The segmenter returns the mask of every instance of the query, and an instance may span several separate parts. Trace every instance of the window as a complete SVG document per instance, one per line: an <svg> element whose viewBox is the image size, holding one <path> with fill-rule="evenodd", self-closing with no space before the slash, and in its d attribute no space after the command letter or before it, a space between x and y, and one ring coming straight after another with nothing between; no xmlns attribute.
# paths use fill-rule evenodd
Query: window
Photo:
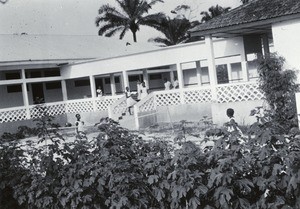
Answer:
<svg viewBox="0 0 300 209"><path fill-rule="evenodd" d="M53 70L49 69L51 70L46 70L44 73L45 77L49 77L60 76L60 70L58 69L51 69Z"/></svg>
<svg viewBox="0 0 300 209"><path fill-rule="evenodd" d="M18 85L11 85L7 86L7 93L11 93L22 92L22 88L21 84L16 84Z"/></svg>
<svg viewBox="0 0 300 209"><path fill-rule="evenodd" d="M228 73L227 69L227 65L223 64L225 65L219 65L216 67L217 73L217 83L220 84L229 83Z"/></svg>
<svg viewBox="0 0 300 209"><path fill-rule="evenodd" d="M105 84L110 84L111 82L110 83L110 78L105 78L104 81L105 79Z"/></svg>
<svg viewBox="0 0 300 209"><path fill-rule="evenodd" d="M30 72L31 79L32 78L36 78L43 77L41 75L41 71L34 71Z"/></svg>
<svg viewBox="0 0 300 209"><path fill-rule="evenodd" d="M90 84L89 80L76 80L74 81L75 87L87 86L91 85Z"/></svg>
<svg viewBox="0 0 300 209"><path fill-rule="evenodd" d="M57 81L58 82L50 82L46 83L46 88L47 90L56 89L61 89L61 82Z"/></svg>
<svg viewBox="0 0 300 209"><path fill-rule="evenodd" d="M120 77L118 76L116 77L115 78L115 83L120 83Z"/></svg>
<svg viewBox="0 0 300 209"><path fill-rule="evenodd" d="M6 80L18 79L22 78L21 77L19 72L9 72L11 73L7 73L5 74Z"/></svg>
<svg viewBox="0 0 300 209"><path fill-rule="evenodd" d="M159 80L160 79L161 81L162 77L162 74L150 74L149 77L150 80Z"/></svg>
<svg viewBox="0 0 300 209"><path fill-rule="evenodd" d="M140 80L140 79L139 75L133 75L129 76L128 80L129 78L129 82L135 82L139 80Z"/></svg>

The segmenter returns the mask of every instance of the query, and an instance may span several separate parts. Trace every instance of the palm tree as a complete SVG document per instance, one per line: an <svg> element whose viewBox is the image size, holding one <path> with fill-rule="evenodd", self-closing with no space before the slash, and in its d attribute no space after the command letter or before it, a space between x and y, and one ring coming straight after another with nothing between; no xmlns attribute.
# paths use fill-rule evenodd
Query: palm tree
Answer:
<svg viewBox="0 0 300 209"><path fill-rule="evenodd" d="M162 13L158 13L147 15L149 11L153 5L159 2L163 2L163 0L152 0L149 2L146 0L116 0L121 10L120 11L113 7L108 4L101 6L99 10L99 15L96 19L95 24L100 27L98 33L100 35L104 35L110 37L114 35L118 32L121 32L119 37L121 40L129 29L132 33L134 42L137 42L136 33L140 28L140 25L143 25L153 27L158 23L160 19L163 15Z"/></svg>
<svg viewBox="0 0 300 209"><path fill-rule="evenodd" d="M185 18L179 18L169 19L171 18L165 16L161 21L159 25L156 29L164 34L165 38L158 37L149 39L149 41L163 44L160 46L169 46L184 43L190 40L190 35L189 37L188 31L195 26L199 24L199 22L197 21L191 21Z"/></svg>
<svg viewBox="0 0 300 209"><path fill-rule="evenodd" d="M214 6L212 6L208 9L208 13L207 11L204 11L200 13L202 16L201 22L205 22L215 17L227 12L231 9L230 7L226 7L224 8L218 5Z"/></svg>

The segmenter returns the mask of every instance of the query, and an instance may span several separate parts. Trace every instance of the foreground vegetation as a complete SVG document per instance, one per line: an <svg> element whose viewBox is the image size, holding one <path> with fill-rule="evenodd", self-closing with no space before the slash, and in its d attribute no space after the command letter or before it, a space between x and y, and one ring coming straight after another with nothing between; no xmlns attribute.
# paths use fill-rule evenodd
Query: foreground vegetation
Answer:
<svg viewBox="0 0 300 209"><path fill-rule="evenodd" d="M163 141L146 141L120 127L113 121L106 119L98 124L99 136L92 141L80 140L70 143L64 143L58 135L51 135L52 143L42 147L38 147L28 144L25 150L17 144L1 144L0 182L1 208L170 208L300 208L299 176L300 160L300 143L295 134L283 135L274 133L272 127L258 123L253 125L245 142L240 141L241 136L234 133L230 134L225 131L216 139L215 146L202 149L191 142L183 142L179 149L174 149L173 145Z"/></svg>
<svg viewBox="0 0 300 209"><path fill-rule="evenodd" d="M244 136L234 132L229 133L222 129L211 129L207 131L206 137L203 141L214 140L214 146L199 146L185 140L186 134L193 134L184 120L179 127L181 131L174 140L179 144L175 149L174 145L164 140L144 140L139 136L122 128L115 122L108 118L103 118L96 126L98 130L98 136L93 139L83 139L65 143L63 137L55 130L56 124L52 124L53 117L47 115L47 109L42 106L37 108L44 112L44 116L37 119L36 133L40 139L40 143L48 141L43 147L28 143L24 146L16 142L0 141L0 209L19 209L55 209L124 208L179 209L183 208L224 209L258 209L276 208L281 209L300 208L300 139L299 129L295 127L296 121L294 94L297 89L292 71L282 71L283 60L275 56L271 56L261 62L259 69L260 79L260 87L264 92L269 107L261 114L257 114L258 107L252 112L257 118L257 122L244 130ZM210 128L209 121L204 120L205 124Z"/></svg>

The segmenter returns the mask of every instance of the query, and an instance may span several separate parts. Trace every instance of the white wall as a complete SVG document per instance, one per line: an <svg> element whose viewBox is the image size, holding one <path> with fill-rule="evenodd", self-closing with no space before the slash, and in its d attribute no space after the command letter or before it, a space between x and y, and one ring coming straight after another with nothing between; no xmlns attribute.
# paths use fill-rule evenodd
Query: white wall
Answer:
<svg viewBox="0 0 300 209"><path fill-rule="evenodd" d="M295 68L299 70L300 70L300 64L299 60L300 56L300 19L296 20L293 20L281 22L276 24L272 25L272 29L274 44L274 50L284 57L285 57L289 68Z"/></svg>
<svg viewBox="0 0 300 209"><path fill-rule="evenodd" d="M107 59L90 61L71 65L69 66L62 67L61 73L62 77L67 78L76 78L91 75L103 74L108 73L119 72L123 70L129 71L130 70L149 68L160 66L171 65L178 63L181 63L207 59L207 54L206 47L204 42L193 42L195 43L184 44L176 46L162 48L160 49L142 53ZM214 43L215 57L233 56L237 56L243 53L244 50L241 37L235 37L237 38L215 40Z"/></svg>

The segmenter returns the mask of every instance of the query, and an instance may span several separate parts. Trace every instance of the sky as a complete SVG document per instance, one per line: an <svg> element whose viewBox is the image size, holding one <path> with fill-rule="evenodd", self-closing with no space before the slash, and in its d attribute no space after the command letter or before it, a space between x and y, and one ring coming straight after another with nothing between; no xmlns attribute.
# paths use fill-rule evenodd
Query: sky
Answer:
<svg viewBox="0 0 300 209"><path fill-rule="evenodd" d="M18 33L53 35L97 35L98 30L95 24L95 19L100 6L107 3L113 6L115 6L114 0L10 0L5 4L0 4L0 34L11 34ZM164 0L164 3L157 3L153 8L153 12L163 12L172 17L173 13L169 12L179 5L184 4L191 6L193 12L190 16L200 20L200 11L207 11L210 6L218 4L223 7L229 7L233 8L240 5L240 0ZM137 35L138 41L146 41L159 35L155 30L147 27L141 27ZM132 42L132 36L130 32L128 32L124 39ZM116 37L118 39L118 33Z"/></svg>

